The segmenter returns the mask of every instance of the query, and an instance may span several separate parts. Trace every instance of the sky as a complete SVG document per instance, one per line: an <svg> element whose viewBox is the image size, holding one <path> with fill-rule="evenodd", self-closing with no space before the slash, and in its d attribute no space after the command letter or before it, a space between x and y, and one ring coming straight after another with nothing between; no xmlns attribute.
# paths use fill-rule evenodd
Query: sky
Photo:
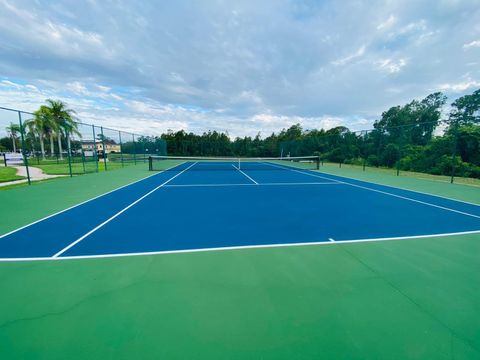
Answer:
<svg viewBox="0 0 480 360"><path fill-rule="evenodd" d="M56 1L0 0L0 106L35 111L48 97L65 101L81 121L148 135L158 135L169 130L201 133L211 130L227 132L231 136L266 136L297 123L307 129L346 126L354 130L369 129L383 111L437 91L445 92L450 103L456 98L480 88L480 0L459 1L455 0L396 1L356 0L332 1L292 0L124 1L120 0Z"/></svg>

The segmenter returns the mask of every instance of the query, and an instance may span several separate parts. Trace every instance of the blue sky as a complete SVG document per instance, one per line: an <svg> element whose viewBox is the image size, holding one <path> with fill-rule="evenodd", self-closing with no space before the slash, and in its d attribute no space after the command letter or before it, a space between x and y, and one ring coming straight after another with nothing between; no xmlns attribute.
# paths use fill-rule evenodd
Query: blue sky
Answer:
<svg viewBox="0 0 480 360"><path fill-rule="evenodd" d="M209 130L227 131L232 136L254 135L259 132L264 136L299 122L307 129L344 125L356 130L368 128L387 108L442 90L451 100L480 88L480 1L437 0L433 1L316 1L310 0L180 1L44 1L0 0L0 105L34 111L47 97L62 99L75 109L81 121L148 134L159 134L169 129L201 132Z"/></svg>

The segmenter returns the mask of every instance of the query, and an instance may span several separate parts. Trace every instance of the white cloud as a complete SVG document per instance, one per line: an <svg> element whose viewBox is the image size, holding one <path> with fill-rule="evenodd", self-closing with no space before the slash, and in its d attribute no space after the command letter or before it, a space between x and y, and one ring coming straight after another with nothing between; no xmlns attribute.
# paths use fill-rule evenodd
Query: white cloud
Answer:
<svg viewBox="0 0 480 360"><path fill-rule="evenodd" d="M476 41L472 41L463 45L463 48L466 50L473 47L480 47L480 40L474 40Z"/></svg>
<svg viewBox="0 0 480 360"><path fill-rule="evenodd" d="M111 90L111 87L100 85L99 86L97 83L96 88L103 92L107 92Z"/></svg>
<svg viewBox="0 0 480 360"><path fill-rule="evenodd" d="M1 86L14 88L16 89L20 89L21 87L21 85L8 80L2 80L0 84Z"/></svg>
<svg viewBox="0 0 480 360"><path fill-rule="evenodd" d="M365 52L366 46L364 45L362 45L358 50L351 54L347 56L336 60L332 62L333 65L340 66L346 65L348 63L354 60L363 56Z"/></svg>
<svg viewBox="0 0 480 360"><path fill-rule="evenodd" d="M429 92L444 90L450 99L478 86L480 75L476 50L480 40L470 37L479 32L480 14L474 2L462 1L387 2L374 8L367 0L353 0L292 3L288 0L246 0L239 2L193 2L186 7L176 2L112 2L88 1L75 8L68 1L44 2L21 0L0 0L0 104L32 111L47 98L58 98L65 101L88 121L145 132L156 132L167 128L201 132L216 129L235 135L254 135L258 131L266 134L298 122L309 128L340 124L356 128L369 126L388 107L426 96ZM460 43L466 51L458 52Z"/></svg>
<svg viewBox="0 0 480 360"><path fill-rule="evenodd" d="M392 59L383 59L376 62L377 66L382 70L392 74L394 73L398 73L407 63L407 61L406 60L401 58L401 59L396 60Z"/></svg>
<svg viewBox="0 0 480 360"><path fill-rule="evenodd" d="M75 82L67 83L66 86L69 90L78 95L87 95L88 93L87 88L81 83L77 81Z"/></svg>
<svg viewBox="0 0 480 360"><path fill-rule="evenodd" d="M463 92L469 89L474 89L480 87L480 81L470 80L466 80L466 81L455 83L448 83L442 84L438 87L443 91L462 92Z"/></svg>
<svg viewBox="0 0 480 360"><path fill-rule="evenodd" d="M423 32L428 29L427 28L426 20L422 19L420 20L415 22L411 22L404 26L394 31L390 34L390 36L395 37L401 35L403 35L415 33L419 33Z"/></svg>
<svg viewBox="0 0 480 360"><path fill-rule="evenodd" d="M392 15L390 15L385 21L381 23L377 26L377 30L382 30L390 28L392 26L396 23L396 17Z"/></svg>

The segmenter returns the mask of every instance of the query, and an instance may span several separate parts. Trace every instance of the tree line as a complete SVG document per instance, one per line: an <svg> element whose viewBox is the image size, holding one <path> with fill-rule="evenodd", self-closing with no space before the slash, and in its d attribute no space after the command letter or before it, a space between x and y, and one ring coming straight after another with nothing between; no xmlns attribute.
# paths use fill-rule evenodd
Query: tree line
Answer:
<svg viewBox="0 0 480 360"><path fill-rule="evenodd" d="M149 155L215 156L265 157L318 155L324 161L393 168L434 174L453 175L480 178L480 89L452 101L448 110L444 108L448 98L438 91L420 100L414 100L406 104L392 107L382 113L380 118L374 122L372 130L352 131L343 125L329 129L303 129L300 123L263 138L258 134L254 137L247 136L231 139L227 133L209 131L200 135L183 131L170 131L160 136L143 136L123 142L121 152L126 153L141 153ZM61 102L49 99L24 124L24 134L29 154L39 149L39 153L44 159L48 150L51 156L63 156L65 146L80 153L82 141L74 111ZM8 136L0 139L0 151L18 151L20 126L12 123L7 128ZM115 141L97 134L96 140ZM78 139L72 141L72 135Z"/></svg>
<svg viewBox="0 0 480 360"><path fill-rule="evenodd" d="M259 134L254 137L236 137L232 141L226 133L211 131L199 135L181 130L176 132L170 131L160 137L167 142L168 155L197 156L234 156L255 157L319 155L323 161L381 167L395 167L400 170L414 171L442 175L455 175L480 178L480 89L461 97L452 102L449 109L445 112L446 96L440 92L433 93L421 100L414 100L404 105L394 106L382 113L380 119L375 121L371 130L353 131L342 125L328 130L320 129L303 129L301 125L297 124L264 138Z"/></svg>

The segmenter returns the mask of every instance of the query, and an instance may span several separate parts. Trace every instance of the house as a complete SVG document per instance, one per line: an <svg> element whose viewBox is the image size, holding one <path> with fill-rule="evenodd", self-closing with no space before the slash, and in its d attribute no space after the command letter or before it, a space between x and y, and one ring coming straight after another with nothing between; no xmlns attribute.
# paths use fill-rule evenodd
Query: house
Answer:
<svg viewBox="0 0 480 360"><path fill-rule="evenodd" d="M93 152L94 150L94 145L95 143L96 152L100 154L102 154L104 150L103 146L105 145L105 152L106 154L111 153L119 153L121 152L121 148L120 144L115 143L113 140L106 140L103 142L99 140L94 141L88 140L83 140L82 143L82 150L85 152Z"/></svg>

